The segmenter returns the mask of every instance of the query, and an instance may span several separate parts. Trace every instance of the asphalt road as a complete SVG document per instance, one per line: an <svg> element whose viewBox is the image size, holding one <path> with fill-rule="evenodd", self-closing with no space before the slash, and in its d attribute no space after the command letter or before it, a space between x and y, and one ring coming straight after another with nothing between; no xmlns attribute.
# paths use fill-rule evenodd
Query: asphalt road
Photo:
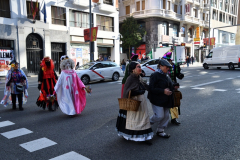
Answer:
<svg viewBox="0 0 240 160"><path fill-rule="evenodd" d="M93 91L92 96L87 96L87 104L85 109L81 115L71 118L63 114L60 109L54 112L50 112L37 107L35 103L39 93L37 89L37 78L29 78L30 85L28 102L23 106L25 110L21 112L11 110L11 106L7 107L0 106L0 160L45 160L57 157L67 153L72 153L74 160L80 155L93 160L149 160L193 160L191 159L208 160L212 159L221 160L228 160L239 159L240 155L240 142L239 138L240 134L239 120L240 82L240 70L216 69L205 70L201 67L183 67L185 78L179 81L183 98L181 105L180 126L176 126L170 123L166 130L171 136L168 140L154 136L152 141L153 145L149 146L138 142L127 141L117 135L115 128L116 121L118 113L118 103L117 98L120 98L121 85L121 81L113 82L112 81L91 83ZM11 131L22 129L17 133L28 132L23 135L11 138ZM0 84L0 97L3 97L4 83ZM35 140L38 140L36 147L26 143ZM48 144L50 146L37 150L37 148ZM155 133L157 127L155 123L152 127ZM149 114L152 115L152 110L149 103ZM21 146L29 147L28 150ZM71 158L62 158L68 160ZM43 143L40 140L45 140Z"/></svg>

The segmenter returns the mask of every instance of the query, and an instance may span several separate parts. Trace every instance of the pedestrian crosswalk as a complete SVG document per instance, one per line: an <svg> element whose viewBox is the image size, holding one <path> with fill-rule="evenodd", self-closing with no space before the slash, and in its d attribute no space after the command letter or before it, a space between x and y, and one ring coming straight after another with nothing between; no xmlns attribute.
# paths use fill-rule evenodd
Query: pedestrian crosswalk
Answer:
<svg viewBox="0 0 240 160"><path fill-rule="evenodd" d="M21 147L25 149L29 152L31 153L39 150L44 149L48 147L51 147L58 144L55 142L45 137L44 137L42 138L41 138L27 142L18 145ZM6 138L9 139L16 138L21 136L25 136L33 133L34 132L25 128L18 128L20 129L15 129L13 130L1 133L0 134ZM51 158L50 160L90 160L90 159L84 156L73 151L71 151L69 152L64 154L56 157ZM0 128L5 127L11 126L16 124L8 120L5 121L0 122Z"/></svg>

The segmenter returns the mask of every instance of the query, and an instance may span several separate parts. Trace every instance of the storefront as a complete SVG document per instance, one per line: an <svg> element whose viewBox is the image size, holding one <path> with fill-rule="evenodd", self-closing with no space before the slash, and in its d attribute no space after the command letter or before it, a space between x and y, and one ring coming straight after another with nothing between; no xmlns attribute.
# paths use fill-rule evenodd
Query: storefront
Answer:
<svg viewBox="0 0 240 160"><path fill-rule="evenodd" d="M113 40L109 39L105 39L99 38L97 40L97 47L98 57L96 58L101 59L105 60L104 61L108 60L109 56L111 60L114 60L115 59L115 55L113 55L112 49L113 51L114 44Z"/></svg>

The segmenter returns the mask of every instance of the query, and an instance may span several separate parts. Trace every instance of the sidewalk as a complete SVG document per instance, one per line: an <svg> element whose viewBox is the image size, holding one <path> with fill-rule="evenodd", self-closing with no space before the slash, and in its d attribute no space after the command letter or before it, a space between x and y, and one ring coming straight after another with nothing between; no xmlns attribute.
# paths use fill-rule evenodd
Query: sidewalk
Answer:
<svg viewBox="0 0 240 160"><path fill-rule="evenodd" d="M203 65L203 64L198 62L194 62L192 66L192 64L189 64L189 67L202 67ZM182 67L187 67L187 64L183 65L180 66Z"/></svg>

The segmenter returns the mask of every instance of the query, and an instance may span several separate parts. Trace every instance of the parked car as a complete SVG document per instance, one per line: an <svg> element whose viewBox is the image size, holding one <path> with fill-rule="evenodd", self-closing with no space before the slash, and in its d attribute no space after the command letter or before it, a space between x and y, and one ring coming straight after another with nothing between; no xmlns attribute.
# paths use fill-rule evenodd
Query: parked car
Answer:
<svg viewBox="0 0 240 160"><path fill-rule="evenodd" d="M120 66L113 62L109 61L102 61L100 62L90 62L83 65L79 67L76 71L77 74L82 81L85 85L92 81L96 81L101 80L111 79L114 81L120 80L118 79L120 78L118 77L123 76L123 72L120 67Z"/></svg>
<svg viewBox="0 0 240 160"><path fill-rule="evenodd" d="M159 59L152 59L148 61L142 64L141 65L142 71L145 75L146 76L150 76L154 71L155 73L155 71L157 68L158 62L159 64Z"/></svg>

